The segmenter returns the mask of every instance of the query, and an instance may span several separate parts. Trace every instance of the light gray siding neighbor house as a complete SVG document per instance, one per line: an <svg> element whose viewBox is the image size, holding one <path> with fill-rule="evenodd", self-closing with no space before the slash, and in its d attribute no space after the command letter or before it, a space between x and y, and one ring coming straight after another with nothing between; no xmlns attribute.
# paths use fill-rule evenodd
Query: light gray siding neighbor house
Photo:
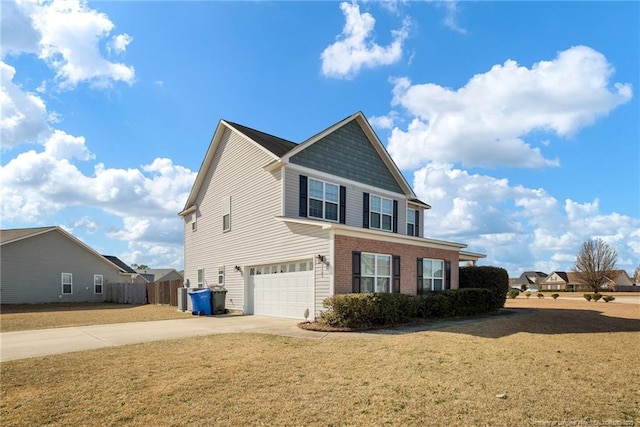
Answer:
<svg viewBox="0 0 640 427"><path fill-rule="evenodd" d="M300 144L295 143L225 120L219 122L184 208L179 214L184 219L185 285L192 288L222 285L227 289L226 308L247 313L312 320L322 308L323 300L333 294L356 292L400 292L409 294L458 287L458 266L461 261L474 262L485 255L463 251L465 244L425 238L424 214L431 207L418 199L362 113L358 112L331 126Z"/></svg>
<svg viewBox="0 0 640 427"><path fill-rule="evenodd" d="M119 267L58 226L47 227L0 230L0 304L72 302L100 302L104 301L106 283L123 283L132 279Z"/></svg>

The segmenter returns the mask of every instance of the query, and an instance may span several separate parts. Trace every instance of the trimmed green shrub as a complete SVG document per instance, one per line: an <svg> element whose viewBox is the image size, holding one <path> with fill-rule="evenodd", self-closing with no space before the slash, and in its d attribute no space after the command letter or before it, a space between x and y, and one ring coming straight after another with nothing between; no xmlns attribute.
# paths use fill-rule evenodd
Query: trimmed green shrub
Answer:
<svg viewBox="0 0 640 427"><path fill-rule="evenodd" d="M598 293L594 293L593 295L592 293L592 299L597 302L599 300L602 298L602 294Z"/></svg>
<svg viewBox="0 0 640 427"><path fill-rule="evenodd" d="M557 293L555 293L551 295L554 300L558 298L559 296L559 294Z"/></svg>
<svg viewBox="0 0 640 427"><path fill-rule="evenodd" d="M530 292L526 292L525 295L527 298L527 299L531 297L530 296L533 294Z"/></svg>
<svg viewBox="0 0 640 427"><path fill-rule="evenodd" d="M544 298L544 294L540 293L537 293L537 297L540 299L543 299Z"/></svg>
<svg viewBox="0 0 640 427"><path fill-rule="evenodd" d="M507 296L511 299L515 299L518 295L519 297L520 292L515 290L509 290Z"/></svg>
<svg viewBox="0 0 640 427"><path fill-rule="evenodd" d="M583 296L587 301L591 301L592 297L592 294L583 294Z"/></svg>
<svg viewBox="0 0 640 427"><path fill-rule="evenodd" d="M493 291L486 289L477 289L469 288L463 289L439 291L416 295L377 293L345 294L334 295L324 300L323 305L326 309L318 317L318 322L333 327L362 328L392 325L406 323L416 319L441 318L477 315L493 311L494 296Z"/></svg>
<svg viewBox="0 0 640 427"><path fill-rule="evenodd" d="M491 310L498 310L503 307L506 300L507 294L509 287L509 279L507 271L503 268L488 266L468 266L459 269L459 289L472 288L480 288L492 290L493 295L491 306Z"/></svg>
<svg viewBox="0 0 640 427"><path fill-rule="evenodd" d="M608 295L602 297L603 300L608 303L608 302L616 300L615 299L615 297Z"/></svg>

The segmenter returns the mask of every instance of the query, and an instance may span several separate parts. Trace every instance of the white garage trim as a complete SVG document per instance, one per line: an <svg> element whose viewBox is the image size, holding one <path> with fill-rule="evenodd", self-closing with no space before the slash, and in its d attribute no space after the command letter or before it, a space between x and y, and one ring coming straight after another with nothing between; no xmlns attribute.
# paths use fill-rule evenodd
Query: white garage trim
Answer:
<svg viewBox="0 0 640 427"><path fill-rule="evenodd" d="M300 319L313 319L315 315L315 283L314 264L312 260L304 260L293 262L255 266L247 268L248 313L259 315Z"/></svg>

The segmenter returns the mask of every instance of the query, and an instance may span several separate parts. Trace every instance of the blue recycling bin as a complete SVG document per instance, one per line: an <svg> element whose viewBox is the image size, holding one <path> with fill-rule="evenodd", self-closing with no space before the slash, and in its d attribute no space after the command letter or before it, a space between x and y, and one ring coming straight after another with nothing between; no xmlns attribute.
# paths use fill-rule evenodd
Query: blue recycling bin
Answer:
<svg viewBox="0 0 640 427"><path fill-rule="evenodd" d="M211 301L212 291L209 289L205 289L188 292L192 300L192 315L212 315L212 306Z"/></svg>

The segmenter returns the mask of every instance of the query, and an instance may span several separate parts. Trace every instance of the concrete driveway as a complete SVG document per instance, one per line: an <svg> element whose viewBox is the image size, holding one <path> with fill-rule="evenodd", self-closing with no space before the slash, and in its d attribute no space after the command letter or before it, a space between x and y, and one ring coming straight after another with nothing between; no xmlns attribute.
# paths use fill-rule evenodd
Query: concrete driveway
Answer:
<svg viewBox="0 0 640 427"><path fill-rule="evenodd" d="M257 316L218 316L214 317L196 317L174 320L139 322L86 326L0 333L0 362L26 358L139 343L216 334L246 332L263 333L302 338L323 339L328 333L301 330L297 325L297 320Z"/></svg>

